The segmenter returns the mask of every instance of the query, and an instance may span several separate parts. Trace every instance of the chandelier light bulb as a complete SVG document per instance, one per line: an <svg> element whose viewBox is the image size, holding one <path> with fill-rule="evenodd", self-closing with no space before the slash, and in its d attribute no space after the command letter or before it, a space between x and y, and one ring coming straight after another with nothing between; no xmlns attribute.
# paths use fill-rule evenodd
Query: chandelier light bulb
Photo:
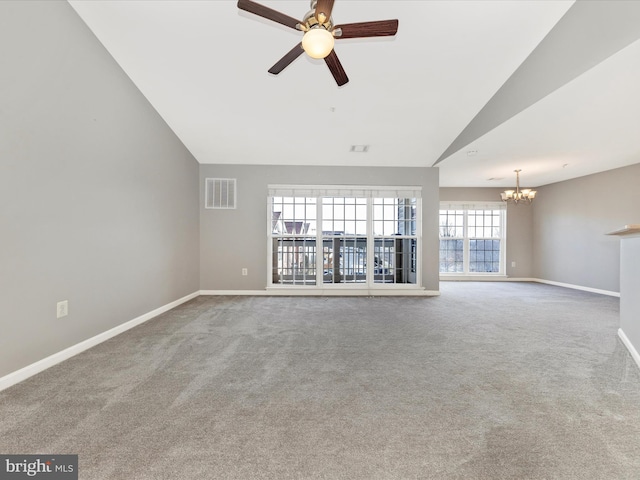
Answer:
<svg viewBox="0 0 640 480"><path fill-rule="evenodd" d="M321 59L329 55L334 46L334 38L332 34L323 28L313 28L305 33L302 40L302 46L306 53L312 58Z"/></svg>

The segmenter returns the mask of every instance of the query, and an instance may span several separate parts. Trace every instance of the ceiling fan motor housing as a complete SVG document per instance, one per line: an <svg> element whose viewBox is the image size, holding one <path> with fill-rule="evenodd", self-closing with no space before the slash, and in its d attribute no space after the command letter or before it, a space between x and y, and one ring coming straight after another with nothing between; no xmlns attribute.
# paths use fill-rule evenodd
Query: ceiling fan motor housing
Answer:
<svg viewBox="0 0 640 480"><path fill-rule="evenodd" d="M333 28L333 21L332 17L326 18L325 22L321 23L315 16L315 0L313 3L314 7L308 12L304 16L301 24L302 30L305 31L315 28L323 28L328 31L331 32Z"/></svg>

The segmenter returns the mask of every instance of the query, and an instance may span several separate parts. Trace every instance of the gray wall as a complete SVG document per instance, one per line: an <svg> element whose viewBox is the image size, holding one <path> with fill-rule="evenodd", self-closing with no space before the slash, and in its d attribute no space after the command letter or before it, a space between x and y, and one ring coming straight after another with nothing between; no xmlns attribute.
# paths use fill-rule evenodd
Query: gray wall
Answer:
<svg viewBox="0 0 640 480"><path fill-rule="evenodd" d="M511 277L528 278L532 277L532 226L533 212L535 208L535 203L531 205L507 205L506 258L506 274ZM500 201L500 193L505 189L493 188L456 188L442 187L440 191L440 201L466 201L473 202ZM511 266L513 261L517 262L515 268Z"/></svg>
<svg viewBox="0 0 640 480"><path fill-rule="evenodd" d="M0 5L0 244L0 330L0 377L195 291L199 290L198 164L66 2L2 1ZM56 320L56 302L68 299L70 315Z"/></svg>
<svg viewBox="0 0 640 480"><path fill-rule="evenodd" d="M334 167L201 165L200 169L201 261L201 290L263 290L267 284L267 184L298 184L391 185L422 185L423 227L422 284L428 290L439 290L438 275L438 186L439 178L437 168ZM210 177L237 178L237 210L204 210L204 189L205 179ZM248 276L241 276L241 268L248 268Z"/></svg>
<svg viewBox="0 0 640 480"><path fill-rule="evenodd" d="M625 224L640 223L640 164L608 171L538 188L533 217L534 246L533 251L534 268L533 277L587 287L619 292L619 267L620 249L618 237L605 236L605 233L621 228Z"/></svg>

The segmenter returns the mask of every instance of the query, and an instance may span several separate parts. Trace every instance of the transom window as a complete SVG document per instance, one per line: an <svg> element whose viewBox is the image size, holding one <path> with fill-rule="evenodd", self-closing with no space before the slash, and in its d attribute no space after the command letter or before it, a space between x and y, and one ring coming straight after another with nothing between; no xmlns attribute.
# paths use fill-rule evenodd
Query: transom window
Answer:
<svg viewBox="0 0 640 480"><path fill-rule="evenodd" d="M455 203L441 204L439 228L440 239L439 268L441 274L505 274L505 234L506 208L501 202L484 204L459 204Z"/></svg>
<svg viewBox="0 0 640 480"><path fill-rule="evenodd" d="M418 260L420 187L311 187L271 186L269 190L270 220L269 224L271 285L317 286L328 285L418 284Z"/></svg>

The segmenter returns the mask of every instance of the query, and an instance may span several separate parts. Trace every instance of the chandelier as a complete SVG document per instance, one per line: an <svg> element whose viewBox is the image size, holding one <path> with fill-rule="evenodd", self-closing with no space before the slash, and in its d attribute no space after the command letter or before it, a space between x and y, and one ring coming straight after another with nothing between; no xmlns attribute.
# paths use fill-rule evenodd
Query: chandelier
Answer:
<svg viewBox="0 0 640 480"><path fill-rule="evenodd" d="M519 203L525 203L530 204L535 197L536 193L536 190L526 189L520 190L519 183L519 173L522 169L513 170L516 174L516 190L507 190L501 193L501 197L503 202L509 203L513 203L517 205Z"/></svg>

